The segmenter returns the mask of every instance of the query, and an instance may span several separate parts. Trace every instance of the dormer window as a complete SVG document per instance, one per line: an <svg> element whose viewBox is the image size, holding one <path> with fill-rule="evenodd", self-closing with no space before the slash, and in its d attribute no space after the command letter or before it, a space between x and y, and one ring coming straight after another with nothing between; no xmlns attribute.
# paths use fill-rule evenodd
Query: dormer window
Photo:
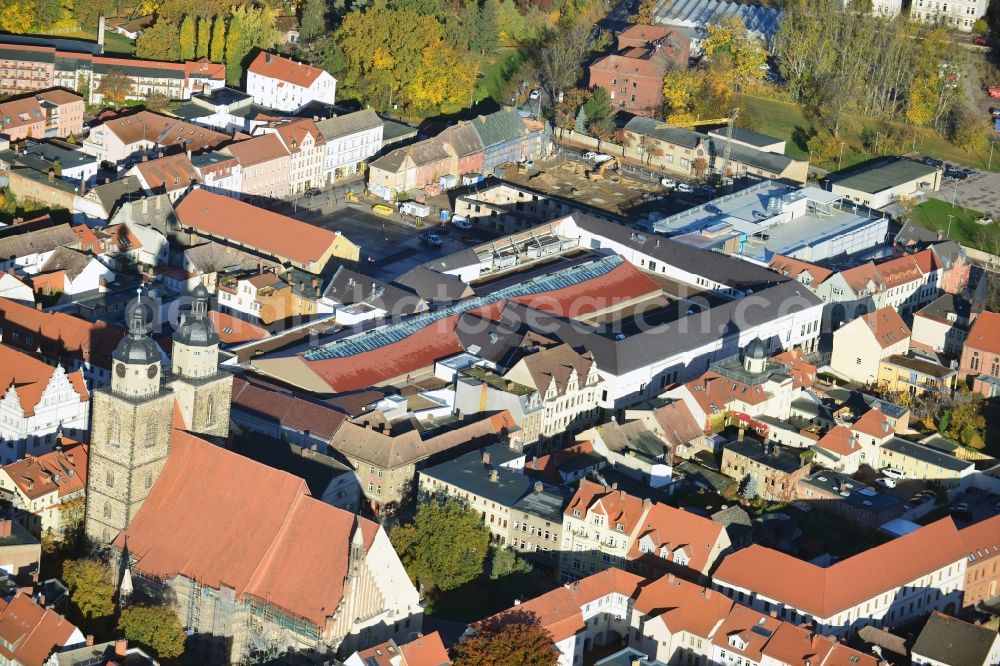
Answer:
<svg viewBox="0 0 1000 666"><path fill-rule="evenodd" d="M579 509L573 509L573 516L576 517L580 517L581 514Z"/></svg>
<svg viewBox="0 0 1000 666"><path fill-rule="evenodd" d="M739 650L745 650L747 643L741 638L739 634L734 634L729 637L729 645Z"/></svg>
<svg viewBox="0 0 1000 666"><path fill-rule="evenodd" d="M624 525L620 523L619 522L616 526L616 530L619 532L624 532Z"/></svg>

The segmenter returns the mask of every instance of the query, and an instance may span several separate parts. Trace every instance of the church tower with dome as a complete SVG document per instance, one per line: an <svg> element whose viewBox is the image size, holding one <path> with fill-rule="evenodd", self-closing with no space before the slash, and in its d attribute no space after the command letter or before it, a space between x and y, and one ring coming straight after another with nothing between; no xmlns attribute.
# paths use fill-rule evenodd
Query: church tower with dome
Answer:
<svg viewBox="0 0 1000 666"><path fill-rule="evenodd" d="M93 393L85 526L86 535L94 544L106 545L128 526L142 505L165 464L170 446L174 398L172 391L163 385L161 355L159 348L150 336L156 303L140 295L129 304L127 311L129 330L112 354L112 380L110 385Z"/></svg>
<svg viewBox="0 0 1000 666"><path fill-rule="evenodd" d="M211 438L225 438L229 431L229 418L233 379L231 374L219 370L219 338L208 315L209 292L200 283L192 292L192 304L190 312L184 315L173 336L171 385L184 426L187 431Z"/></svg>

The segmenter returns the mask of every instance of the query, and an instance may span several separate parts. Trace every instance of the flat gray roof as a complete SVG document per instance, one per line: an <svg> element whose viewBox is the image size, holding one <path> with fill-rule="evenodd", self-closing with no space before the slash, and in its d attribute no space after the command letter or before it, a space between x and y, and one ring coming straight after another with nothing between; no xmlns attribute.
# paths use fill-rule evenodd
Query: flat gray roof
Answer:
<svg viewBox="0 0 1000 666"><path fill-rule="evenodd" d="M917 179L929 177L938 169L906 158L892 158L887 160L873 161L830 175L827 179L834 185L867 193L875 194Z"/></svg>

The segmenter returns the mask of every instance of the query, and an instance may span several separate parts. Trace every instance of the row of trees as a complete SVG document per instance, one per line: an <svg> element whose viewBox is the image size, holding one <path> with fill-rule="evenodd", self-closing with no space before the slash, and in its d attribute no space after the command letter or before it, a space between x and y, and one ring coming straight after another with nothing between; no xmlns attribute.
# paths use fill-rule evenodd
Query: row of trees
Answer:
<svg viewBox="0 0 1000 666"><path fill-rule="evenodd" d="M950 133L958 145L975 141L960 105L966 62L964 52L955 48L945 28L911 22L901 18L893 20L859 11L836 0L794 0L785 10L775 40L775 53L789 89L802 106L824 122L832 134L838 137L845 111L852 109L868 117L885 120L900 120Z"/></svg>
<svg viewBox="0 0 1000 666"><path fill-rule="evenodd" d="M169 16L159 15L155 23L141 34L136 43L136 55L143 58L173 61L198 57L206 57L215 62L224 62L227 68L227 80L232 85L238 84L241 78L243 61L253 49L273 49L281 40L275 27L276 13L270 7L251 4L242 4L235 7L226 15L202 16L187 13L179 22Z"/></svg>

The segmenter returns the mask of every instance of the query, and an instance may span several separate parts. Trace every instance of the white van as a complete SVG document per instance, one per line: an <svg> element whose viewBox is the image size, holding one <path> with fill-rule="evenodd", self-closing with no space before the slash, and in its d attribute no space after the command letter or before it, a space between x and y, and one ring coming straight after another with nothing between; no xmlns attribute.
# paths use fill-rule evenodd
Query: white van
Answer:
<svg viewBox="0 0 1000 666"><path fill-rule="evenodd" d="M409 201L410 202L405 202L400 205L400 214L409 215L420 218L427 218L430 214L430 207L425 204Z"/></svg>
<svg viewBox="0 0 1000 666"><path fill-rule="evenodd" d="M881 470L882 475L888 478L899 480L906 479L906 473L893 467L888 467Z"/></svg>

